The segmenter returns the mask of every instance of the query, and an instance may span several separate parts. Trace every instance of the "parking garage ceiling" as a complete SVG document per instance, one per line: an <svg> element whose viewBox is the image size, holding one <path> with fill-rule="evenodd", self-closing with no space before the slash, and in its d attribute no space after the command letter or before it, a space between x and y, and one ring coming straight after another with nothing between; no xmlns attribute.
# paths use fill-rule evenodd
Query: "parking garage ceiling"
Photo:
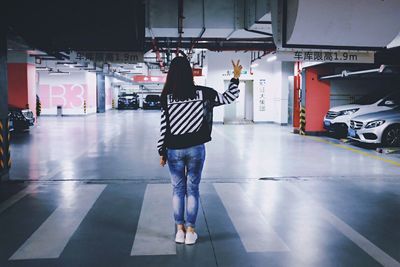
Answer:
<svg viewBox="0 0 400 267"><path fill-rule="evenodd" d="M322 48L335 48L336 41L341 40L343 47L347 49L364 49L381 50L376 61L380 64L395 64L400 55L398 47L387 51L384 46L396 36L400 36L400 30L393 21L397 19L397 13L393 12L400 3L395 0L389 0L379 3L370 0L354 1L329 1L329 8L324 7L321 1L313 1L312 9L304 9L302 1L252 0L253 1L237 0L118 0L111 2L94 2L71 0L67 2L46 0L38 1L10 1L6 5L4 18L9 30L9 49L19 50L38 49L62 58L58 52L67 51L135 51L146 52L152 50L166 53L177 48L187 49L200 48L217 51L230 50L244 50L271 51L279 47ZM371 20L371 16L380 12L386 14L384 20ZM354 28L366 23L370 25L372 21L376 21L373 26ZM334 25L338 31L327 31L328 25ZM333 12L342 6L347 8L341 13ZM361 5L361 2L372 2L368 5ZM357 46L368 43L368 47ZM396 44L395 38L390 47ZM359 44L359 39L366 41ZM366 18L363 13L371 15ZM374 37L379 32L379 38Z"/></svg>

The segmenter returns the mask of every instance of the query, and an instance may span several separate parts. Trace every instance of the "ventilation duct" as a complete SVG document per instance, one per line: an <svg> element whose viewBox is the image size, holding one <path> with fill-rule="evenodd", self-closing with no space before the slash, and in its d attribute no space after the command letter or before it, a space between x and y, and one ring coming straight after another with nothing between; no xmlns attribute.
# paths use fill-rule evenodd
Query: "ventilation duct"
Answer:
<svg viewBox="0 0 400 267"><path fill-rule="evenodd" d="M337 48L374 50L379 48L383 48L393 41L400 31L399 17L400 11L400 0L387 0L383 1L371 0L337 0L333 1L309 0L283 0L271 0L273 9L274 36L275 42L278 46L290 48L296 47L319 48Z"/></svg>
<svg viewBox="0 0 400 267"><path fill-rule="evenodd" d="M270 23L270 14L268 8L269 1L255 0L250 1L238 0L183 0L183 32L181 37L186 38L196 38L200 37L205 38L265 38L267 33L272 34ZM178 24L178 1L152 0L146 0L146 37L150 37L154 38L161 37L166 37L175 38L179 37Z"/></svg>

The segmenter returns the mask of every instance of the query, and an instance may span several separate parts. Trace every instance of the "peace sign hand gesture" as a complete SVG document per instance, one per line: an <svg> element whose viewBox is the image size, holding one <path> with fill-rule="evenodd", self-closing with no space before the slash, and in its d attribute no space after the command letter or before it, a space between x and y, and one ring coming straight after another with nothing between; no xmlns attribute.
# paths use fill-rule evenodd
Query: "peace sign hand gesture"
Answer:
<svg viewBox="0 0 400 267"><path fill-rule="evenodd" d="M237 79L240 77L242 69L243 68L241 64L240 66L240 60L237 60L237 61L236 65L235 63L232 59L233 70L234 68L233 72L234 70L234 78Z"/></svg>

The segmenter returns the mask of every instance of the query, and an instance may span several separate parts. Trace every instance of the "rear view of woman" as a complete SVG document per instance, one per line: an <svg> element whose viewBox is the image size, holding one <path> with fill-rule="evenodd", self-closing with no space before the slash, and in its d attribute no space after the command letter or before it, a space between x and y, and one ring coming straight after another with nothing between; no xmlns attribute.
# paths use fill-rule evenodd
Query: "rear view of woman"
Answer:
<svg viewBox="0 0 400 267"><path fill-rule="evenodd" d="M162 108L160 136L158 143L158 151L161 158L160 163L162 167L168 162L173 190L173 203L174 217L177 227L177 231L175 240L177 243L194 244L197 239L195 228L199 202L199 187L205 156L205 143L211 141L212 121L212 113L213 107L232 103L239 95L238 84L242 66L232 61L235 77L231 79L228 89L222 94L208 87L194 85L192 70L189 61L184 57L175 57L171 63L167 78L161 97L161 104Z"/></svg>

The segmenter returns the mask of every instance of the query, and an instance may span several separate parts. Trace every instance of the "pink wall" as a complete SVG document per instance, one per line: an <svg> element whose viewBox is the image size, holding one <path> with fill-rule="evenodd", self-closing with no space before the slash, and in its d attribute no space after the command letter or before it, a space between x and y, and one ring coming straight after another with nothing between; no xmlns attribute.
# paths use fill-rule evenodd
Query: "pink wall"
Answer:
<svg viewBox="0 0 400 267"><path fill-rule="evenodd" d="M79 108L83 108L84 101L87 97L88 88L87 84L64 84L56 85L44 84L40 84L40 96L42 104L42 108L53 108L59 106L69 109Z"/></svg>
<svg viewBox="0 0 400 267"><path fill-rule="evenodd" d="M40 74L39 96L41 97L43 115L57 115L57 106L62 106L62 115L81 115L85 114L84 103L86 103L86 114L95 113L96 111L96 75L92 73L77 72L73 72L69 75L58 76L50 75L44 72Z"/></svg>

